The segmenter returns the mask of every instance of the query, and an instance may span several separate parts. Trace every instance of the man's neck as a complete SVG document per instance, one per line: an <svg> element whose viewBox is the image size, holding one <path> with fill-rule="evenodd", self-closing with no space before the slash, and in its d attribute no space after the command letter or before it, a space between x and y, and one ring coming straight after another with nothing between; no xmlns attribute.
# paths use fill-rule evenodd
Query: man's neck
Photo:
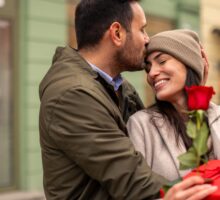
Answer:
<svg viewBox="0 0 220 200"><path fill-rule="evenodd" d="M92 49L88 50L80 50L79 53L82 57L90 63L94 65L99 68L99 69L103 71L113 78L117 77L121 72L118 67L117 67L115 62L113 60L110 54L104 52L102 52L106 50L101 50L103 51L96 50L96 51Z"/></svg>

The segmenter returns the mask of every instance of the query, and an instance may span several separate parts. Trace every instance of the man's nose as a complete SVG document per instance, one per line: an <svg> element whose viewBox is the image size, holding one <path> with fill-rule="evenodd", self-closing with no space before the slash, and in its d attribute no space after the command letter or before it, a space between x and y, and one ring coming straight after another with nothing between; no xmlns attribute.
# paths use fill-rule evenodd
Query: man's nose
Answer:
<svg viewBox="0 0 220 200"><path fill-rule="evenodd" d="M150 39L147 33L145 35L145 39L144 37L145 41L145 45L147 45L149 43Z"/></svg>

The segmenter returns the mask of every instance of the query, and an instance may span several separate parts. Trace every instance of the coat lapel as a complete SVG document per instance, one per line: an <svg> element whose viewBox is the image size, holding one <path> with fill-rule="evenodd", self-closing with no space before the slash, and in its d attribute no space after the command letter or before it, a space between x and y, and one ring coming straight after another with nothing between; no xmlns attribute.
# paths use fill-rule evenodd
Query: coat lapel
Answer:
<svg viewBox="0 0 220 200"><path fill-rule="evenodd" d="M170 156L172 159L173 165L174 165L176 170L180 177L186 173L186 170L182 171L179 171L179 163L178 156L186 152L186 149L181 138L179 138L179 145L177 146L175 135L173 128L168 124L168 122L163 119L160 118L160 121L159 118L156 122L158 129L158 131L164 143L164 145L170 155Z"/></svg>
<svg viewBox="0 0 220 200"><path fill-rule="evenodd" d="M213 145L214 154L216 157L216 159L220 159L220 106L218 106L212 103L210 103L210 106L208 110L208 114L209 126L211 134L212 141Z"/></svg>

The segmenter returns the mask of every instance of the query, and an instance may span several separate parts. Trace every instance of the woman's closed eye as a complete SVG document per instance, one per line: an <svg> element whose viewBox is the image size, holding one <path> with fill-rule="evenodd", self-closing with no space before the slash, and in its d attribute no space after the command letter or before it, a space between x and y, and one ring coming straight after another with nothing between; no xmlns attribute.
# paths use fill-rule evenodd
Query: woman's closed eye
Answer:
<svg viewBox="0 0 220 200"><path fill-rule="evenodd" d="M158 63L161 65L165 64L167 60L165 59L160 59L162 60L158 60Z"/></svg>
<svg viewBox="0 0 220 200"><path fill-rule="evenodd" d="M170 58L171 60L171 56L167 54L161 53L163 54L159 54L155 59L156 62L161 65L165 64Z"/></svg>

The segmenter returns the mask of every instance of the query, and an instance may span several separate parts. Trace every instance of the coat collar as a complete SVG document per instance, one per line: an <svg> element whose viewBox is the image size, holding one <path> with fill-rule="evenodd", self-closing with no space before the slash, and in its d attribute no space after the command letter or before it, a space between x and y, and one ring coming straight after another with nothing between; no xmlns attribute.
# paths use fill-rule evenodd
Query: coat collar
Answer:
<svg viewBox="0 0 220 200"><path fill-rule="evenodd" d="M208 116L209 126L211 133L212 142L213 146L214 154L216 158L216 159L220 159L220 126L220 106L217 105L211 102L208 111Z"/></svg>

